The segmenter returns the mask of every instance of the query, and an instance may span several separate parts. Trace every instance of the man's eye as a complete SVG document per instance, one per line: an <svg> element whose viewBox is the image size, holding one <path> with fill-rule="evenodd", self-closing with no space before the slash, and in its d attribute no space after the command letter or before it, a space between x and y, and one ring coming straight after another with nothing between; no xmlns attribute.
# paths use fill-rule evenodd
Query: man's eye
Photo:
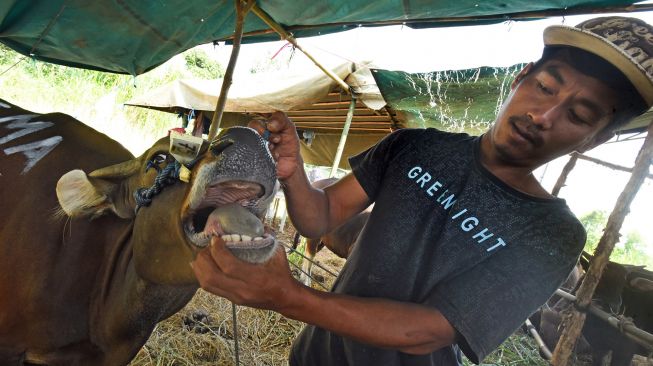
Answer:
<svg viewBox="0 0 653 366"><path fill-rule="evenodd" d="M538 89L539 89L543 92L548 95L552 95L553 93L550 89L541 82L539 81L537 81L537 85Z"/></svg>
<svg viewBox="0 0 653 366"><path fill-rule="evenodd" d="M588 124L588 123L585 119L581 117L572 109L569 110L570 120L573 122L579 124Z"/></svg>

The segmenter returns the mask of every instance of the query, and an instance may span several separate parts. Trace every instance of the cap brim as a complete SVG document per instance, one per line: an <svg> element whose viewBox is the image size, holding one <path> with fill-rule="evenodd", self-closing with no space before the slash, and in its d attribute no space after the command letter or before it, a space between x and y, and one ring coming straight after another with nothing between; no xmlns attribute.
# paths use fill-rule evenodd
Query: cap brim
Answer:
<svg viewBox="0 0 653 366"><path fill-rule="evenodd" d="M635 87L646 103L649 108L653 105L653 82L644 69L629 55L612 43L601 37L593 33L576 28L562 25L554 25L546 28L543 35L545 46L568 46L578 48L593 53L607 61L620 70Z"/></svg>

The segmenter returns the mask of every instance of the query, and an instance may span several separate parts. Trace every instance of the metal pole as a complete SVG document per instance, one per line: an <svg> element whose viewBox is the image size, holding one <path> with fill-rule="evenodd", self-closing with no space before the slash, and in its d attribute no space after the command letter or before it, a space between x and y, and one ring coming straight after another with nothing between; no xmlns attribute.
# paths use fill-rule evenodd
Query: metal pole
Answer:
<svg viewBox="0 0 653 366"><path fill-rule="evenodd" d="M343 153L349 130L353 118L356 102L356 98L351 94L351 100L345 123L343 129L338 147L336 153L331 171L329 177L334 177L337 170Z"/></svg>
<svg viewBox="0 0 653 366"><path fill-rule="evenodd" d="M276 32L280 35L282 39L286 40L303 53L319 68L328 76L339 84L340 86L346 93L351 94L349 85L337 75L323 66L311 55L298 44L295 38L273 19L263 10L254 3L251 8L251 11L255 14Z"/></svg>
<svg viewBox="0 0 653 366"><path fill-rule="evenodd" d="M236 14L236 21L233 42L232 50L226 71L223 80L220 93L212 119L208 136L208 140L212 141L215 137L220 126L226 103L229 89L232 83L233 74L238 56L242 39L244 18L247 13L248 12L251 0L244 4L241 0L235 0Z"/></svg>
<svg viewBox="0 0 653 366"><path fill-rule="evenodd" d="M593 259L582 283L577 293L577 307L583 309L589 309L594 291L615 245L619 238L619 231L628 212L631 203L649 172L649 168L653 159L653 122L648 127L647 136L638 155L630 178L619 197L604 229L604 233L599 242L595 251ZM553 355L552 364L556 366L567 366L570 355L583 327L586 315L585 313L572 308L571 316L563 322L563 331Z"/></svg>

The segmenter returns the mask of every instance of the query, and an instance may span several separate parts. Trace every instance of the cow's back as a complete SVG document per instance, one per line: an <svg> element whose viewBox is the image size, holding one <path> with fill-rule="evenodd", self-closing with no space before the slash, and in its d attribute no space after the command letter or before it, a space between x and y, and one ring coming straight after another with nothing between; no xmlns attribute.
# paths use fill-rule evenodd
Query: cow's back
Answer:
<svg viewBox="0 0 653 366"><path fill-rule="evenodd" d="M0 206L2 221L0 228L0 339L0 349L4 352L22 351L38 343L45 349L60 341L68 342L87 337L86 331L87 325L75 320L88 311L88 301L72 302L66 299L89 299L91 288L107 252L105 234L99 235L92 228L101 225L114 234L125 226L124 222L111 216L99 218L94 221L69 219L59 213L55 187L59 178L69 170L80 169L89 172L97 168L130 159L132 155L119 144L67 115L59 114L36 115L0 100ZM95 246L83 246L90 241Z"/></svg>

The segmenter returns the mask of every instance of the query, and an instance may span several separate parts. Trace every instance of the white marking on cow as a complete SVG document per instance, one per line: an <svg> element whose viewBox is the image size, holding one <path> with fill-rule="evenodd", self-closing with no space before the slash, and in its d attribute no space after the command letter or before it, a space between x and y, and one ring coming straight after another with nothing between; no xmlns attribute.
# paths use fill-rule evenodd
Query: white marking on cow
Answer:
<svg viewBox="0 0 653 366"><path fill-rule="evenodd" d="M0 145L4 144L11 141L15 139L40 130L50 127L55 124L51 122L36 121L32 122L28 122L24 119L19 119L5 126L9 129L19 129L19 130L10 134L0 138Z"/></svg>
<svg viewBox="0 0 653 366"><path fill-rule="evenodd" d="M59 144L64 139L60 136L54 136L44 140L4 149L4 154L9 155L20 152L22 152L28 160L21 174L21 175L26 173L40 160Z"/></svg>
<svg viewBox="0 0 653 366"><path fill-rule="evenodd" d="M28 121L39 115L35 114L27 114L23 115L0 117L0 124L8 123L5 128L12 130L18 130L0 138L0 145L4 144L21 137L41 130L53 126L55 123L40 121ZM25 174L40 160L46 155L62 140L62 136L56 136L43 140L18 146L11 147L4 150L5 154L9 155L18 152L22 152L28 159L26 164L21 174Z"/></svg>
<svg viewBox="0 0 653 366"><path fill-rule="evenodd" d="M11 107L11 106L5 103L1 102L0 103L0 107L10 109Z"/></svg>
<svg viewBox="0 0 653 366"><path fill-rule="evenodd" d="M36 114L27 114L25 115L17 115L1 117L0 119L0 123L4 123L13 121L17 120L22 121L27 121L36 116L38 115Z"/></svg>

